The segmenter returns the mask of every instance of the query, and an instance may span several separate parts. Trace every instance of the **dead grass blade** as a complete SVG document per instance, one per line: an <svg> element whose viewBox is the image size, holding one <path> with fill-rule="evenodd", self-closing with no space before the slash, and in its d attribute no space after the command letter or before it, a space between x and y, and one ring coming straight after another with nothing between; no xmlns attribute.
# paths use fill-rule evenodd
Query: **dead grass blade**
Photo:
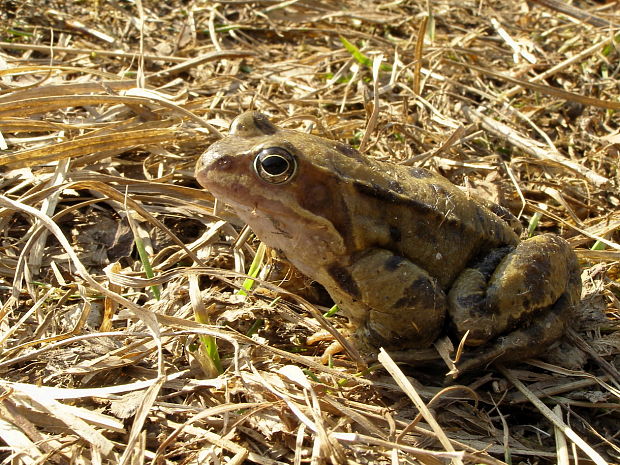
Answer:
<svg viewBox="0 0 620 465"><path fill-rule="evenodd" d="M55 65L54 66L44 65L23 65L25 66L20 66L3 69L0 69L0 77L17 75L22 74L29 74L45 72L46 73L50 73L56 71L68 73L78 73L80 74L85 73L111 80L116 80L119 78L114 74L105 72L95 69L87 69L79 67Z"/></svg>
<svg viewBox="0 0 620 465"><path fill-rule="evenodd" d="M130 462L136 454L143 455L144 449L144 444L140 445L141 451L135 451L134 449L137 445L147 417L163 385L166 380L166 376L161 376L145 390L143 397L134 419L129 438L122 456L119 461L119 465L124 465Z"/></svg>
<svg viewBox="0 0 620 465"><path fill-rule="evenodd" d="M604 28L614 27L615 28L620 28L620 24L597 16L593 14L559 0L532 0L532 3L538 4L553 10L567 15L594 26Z"/></svg>
<svg viewBox="0 0 620 465"><path fill-rule="evenodd" d="M415 389L391 358L388 353L381 349L378 359L394 379L399 386L413 402L416 407L430 426L440 442L447 452L455 452L453 446L443 430L439 425ZM462 455L453 458L453 463L458 464L462 464Z"/></svg>
<svg viewBox="0 0 620 465"><path fill-rule="evenodd" d="M2 415L0 418L0 437L6 444L10 444L13 452L8 458L18 463L23 463L29 465L33 465L39 463L45 459L44 453L38 448L36 443L32 441L24 431L12 422L7 420L9 417L4 407L0 409ZM32 431L37 431L33 426Z"/></svg>
<svg viewBox="0 0 620 465"><path fill-rule="evenodd" d="M153 61L161 61L175 63L179 63L187 60L182 57L146 54L140 54L136 52L131 52L113 51L101 49L92 49L68 47L64 47L56 45L49 46L47 45L23 44L12 42L4 42L0 41L0 48L11 50L21 50L41 52L49 54L60 53L85 55L105 57L114 57L135 59L139 56L146 60Z"/></svg>
<svg viewBox="0 0 620 465"><path fill-rule="evenodd" d="M598 187L603 187L610 184L610 180L587 168L571 160L566 159L559 154L551 151L535 141L516 133L513 129L502 123L486 116L479 111L473 109L466 105L462 105L463 114L472 122L480 123L484 129L509 142L523 151L532 155L539 159L551 161L555 164L580 174Z"/></svg>
<svg viewBox="0 0 620 465"><path fill-rule="evenodd" d="M101 93L108 94L112 92L120 92L135 88L135 81L127 80L105 80L107 81L93 82L67 83L52 85L40 86L24 89L18 89L13 92L0 96L0 103L4 103L46 97L74 95L82 95L90 93ZM27 120L26 122L33 124L37 123L37 121ZM60 125L63 123L57 123L47 122L47 124L56 124ZM6 123L4 118L2 122L3 128ZM69 124L65 127L70 128L74 126ZM45 120L38 123L45 124Z"/></svg>
<svg viewBox="0 0 620 465"><path fill-rule="evenodd" d="M605 460L590 446L558 417L537 397L519 380L507 369L503 367L498 368L506 378L548 419L556 427L567 437L572 441L597 465L608 465L608 462Z"/></svg>
<svg viewBox="0 0 620 465"><path fill-rule="evenodd" d="M37 386L33 386L29 389L23 386L12 385L12 388L19 392L22 396L22 402L26 399L37 409L45 412L64 423L68 429L84 439L105 456L109 456L113 452L114 444L99 432L86 423L85 421L78 417L66 406L53 399L43 395L41 391L37 389Z"/></svg>
<svg viewBox="0 0 620 465"><path fill-rule="evenodd" d="M69 158L73 158L103 151L115 150L122 151L146 144L170 143L175 131L169 127L160 129L151 129L120 131L115 133L81 138L36 149L27 150L4 156L0 159L0 166L6 165L14 169L44 164Z"/></svg>
<svg viewBox="0 0 620 465"><path fill-rule="evenodd" d="M189 70L197 66L210 61L226 59L239 58L247 57L256 55L255 52L244 50L226 50L207 53L191 59L186 60L183 62L147 76L147 79L167 78Z"/></svg>
<svg viewBox="0 0 620 465"><path fill-rule="evenodd" d="M448 63L474 70L489 76L509 82L545 95L553 96L567 101L600 108L612 110L620 110L620 102L609 101L570 92L557 88L515 78L503 73L496 72L489 69L474 65L470 63L464 63L452 60L444 60Z"/></svg>
<svg viewBox="0 0 620 465"><path fill-rule="evenodd" d="M153 463L159 463L160 458L175 438L177 438L183 429L194 423L199 422L203 419L213 416L221 415L229 412L240 411L247 409L251 410L265 407L265 403L234 403L226 405L222 405L204 410L190 418L183 424L177 426L173 432L160 443Z"/></svg>
<svg viewBox="0 0 620 465"><path fill-rule="evenodd" d="M616 38L612 37L606 37L600 41L580 52L573 55L557 64L545 71L531 78L528 82L537 82L551 77L574 64L580 63L585 59L595 53L600 51L604 47L614 42ZM510 98L517 94L519 91L524 90L522 86L518 85L504 92L500 96L501 100Z"/></svg>

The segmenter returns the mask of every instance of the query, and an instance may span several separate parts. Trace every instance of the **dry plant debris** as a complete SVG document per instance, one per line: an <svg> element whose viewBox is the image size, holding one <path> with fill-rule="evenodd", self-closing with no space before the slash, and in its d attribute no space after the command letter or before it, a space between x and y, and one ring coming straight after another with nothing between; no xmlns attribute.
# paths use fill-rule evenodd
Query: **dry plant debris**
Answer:
<svg viewBox="0 0 620 465"><path fill-rule="evenodd" d="M538 1L300 0L157 2L3 0L0 4L0 226L0 462L17 464L236 463L577 463L620 462L620 265L620 156L620 10L617 0ZM197 186L192 173L197 156L221 135L235 115L252 107L267 113L288 127L309 130L359 146L370 156L432 168L455 182L504 204L537 230L552 230L571 241L583 265L584 300L567 340L543 359L483 371L459 380L463 385L443 387L440 372L424 367L395 366L384 353L377 368L363 373L344 355L326 367L319 359L330 341L307 344L325 323L306 292L282 290L262 280L250 292L237 292L257 248L234 217ZM215 336L224 373L215 376L216 363L203 352ZM331 317L329 325L343 328L344 321Z"/></svg>

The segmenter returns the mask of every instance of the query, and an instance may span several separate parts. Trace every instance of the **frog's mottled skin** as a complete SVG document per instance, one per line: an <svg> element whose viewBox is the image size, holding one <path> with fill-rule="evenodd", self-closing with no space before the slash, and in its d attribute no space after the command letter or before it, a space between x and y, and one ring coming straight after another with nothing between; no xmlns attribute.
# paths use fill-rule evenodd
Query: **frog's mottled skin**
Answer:
<svg viewBox="0 0 620 465"><path fill-rule="evenodd" d="M555 235L543 235L519 242L520 225L508 211L494 204L470 197L444 178L424 169L397 165L371 160L347 145L316 136L278 128L260 113L246 112L233 121L229 136L213 144L200 158L196 171L197 180L216 197L228 203L265 243L283 252L298 269L323 285L356 327L357 338L374 347L384 346L399 349L428 347L446 327L459 338L469 330L468 345L484 345L461 368L469 369L499 358L505 360L531 356L562 335L568 317L579 299L581 284L576 258L566 242ZM297 167L289 180L275 184L258 177L253 162L261 150L274 148L287 150Z"/></svg>

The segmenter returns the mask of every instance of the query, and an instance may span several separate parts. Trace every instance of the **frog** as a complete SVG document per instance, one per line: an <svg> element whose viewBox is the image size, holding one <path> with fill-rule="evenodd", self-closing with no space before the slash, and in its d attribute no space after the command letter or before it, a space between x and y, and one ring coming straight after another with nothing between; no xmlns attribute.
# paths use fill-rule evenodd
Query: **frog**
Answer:
<svg viewBox="0 0 620 465"><path fill-rule="evenodd" d="M580 268L575 254L566 240L550 232L521 240L521 223L507 208L464 191L444 177L428 169L383 161L364 155L350 145L316 135L276 126L264 113L247 110L232 121L228 135L213 143L198 159L195 174L198 183L230 207L247 223L261 241L282 253L293 266L323 286L349 321L352 339L367 353L383 348L400 352L427 348L445 334L455 342L464 341L465 353L456 366L458 374L496 362L508 362L536 356L564 334L581 296Z"/></svg>

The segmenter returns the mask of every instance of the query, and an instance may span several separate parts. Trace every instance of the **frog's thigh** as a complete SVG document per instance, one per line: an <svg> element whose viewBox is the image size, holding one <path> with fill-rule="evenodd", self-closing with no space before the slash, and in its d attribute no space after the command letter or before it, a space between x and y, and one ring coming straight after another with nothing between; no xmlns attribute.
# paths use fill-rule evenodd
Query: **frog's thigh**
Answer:
<svg viewBox="0 0 620 465"><path fill-rule="evenodd" d="M373 249L366 252L348 268L360 291L360 301L369 308L366 323L360 330L367 332L366 336L374 346L404 344L410 347L427 347L437 338L443 324L446 308L446 297L436 280L424 270L408 260L385 249Z"/></svg>
<svg viewBox="0 0 620 465"><path fill-rule="evenodd" d="M578 264L575 256L567 242L555 235L540 235L522 242L511 252L506 255L492 273L489 279L483 267L465 269L453 285L448 296L450 317L457 333L461 337L468 329L470 333L468 340L471 344L481 344L492 338L513 328L540 310L550 308L565 293L568 304L561 307L566 310L561 318L567 318L571 308L578 302L581 289Z"/></svg>

